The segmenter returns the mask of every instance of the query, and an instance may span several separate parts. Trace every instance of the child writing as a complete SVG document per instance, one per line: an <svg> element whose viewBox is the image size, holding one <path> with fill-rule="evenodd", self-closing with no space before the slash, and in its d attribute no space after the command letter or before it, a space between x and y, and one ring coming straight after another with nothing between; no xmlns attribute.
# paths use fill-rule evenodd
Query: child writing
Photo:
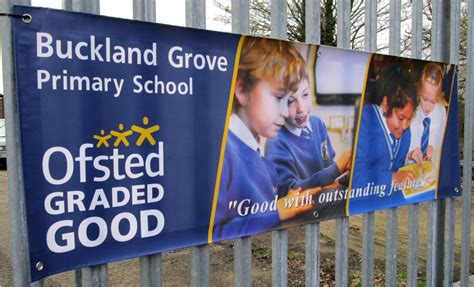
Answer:
<svg viewBox="0 0 474 287"><path fill-rule="evenodd" d="M305 62L291 43L269 39L246 37L242 47L235 86L233 111L230 120L214 223L213 240L220 240L252 234L276 226L282 221L293 217L301 213L311 210L313 203L287 208L285 204L285 199L299 196L300 190L292 190L286 197L278 198L276 186L276 173L273 163L269 160L262 157L260 150L260 137L274 138L283 125L288 115L288 101L289 93L294 92L298 89L300 82L306 77Z"/></svg>
<svg viewBox="0 0 474 287"><path fill-rule="evenodd" d="M420 101L420 105L417 110L410 128L412 137L408 157L408 162L411 163L415 162L420 163L425 160L431 160L435 152L439 154L441 148L445 126L447 121L446 110L439 102L442 96L442 89L443 71L440 65L436 63L428 63L424 68L418 86L418 94Z"/></svg>
<svg viewBox="0 0 474 287"><path fill-rule="evenodd" d="M284 124L276 139L268 142L267 147L267 157L273 161L276 167L278 178L278 184L279 194L283 195L287 194L288 190L300 187L304 190L310 188L332 184L339 175L350 167L351 157L350 151L343 154L340 158L335 161L335 152L333 148L325 125L318 117L311 115L311 99L308 82L307 74L305 73L297 91L290 96L288 103L288 116Z"/></svg>
<svg viewBox="0 0 474 287"><path fill-rule="evenodd" d="M392 194L391 186L414 180L414 174L408 171L397 170L404 165L410 143L410 124L415 110L418 105L418 98L416 94L416 87L410 74L397 64L390 64L383 69L378 80L379 84L378 94L368 103L364 104L360 124L352 183L353 190L376 186L378 193L367 192L366 196L370 196L372 200L367 200L367 197L351 198L350 205L350 214L364 212L370 210L375 205L385 208L397 205L397 200L404 200L401 192L395 193L389 201L382 198Z"/></svg>

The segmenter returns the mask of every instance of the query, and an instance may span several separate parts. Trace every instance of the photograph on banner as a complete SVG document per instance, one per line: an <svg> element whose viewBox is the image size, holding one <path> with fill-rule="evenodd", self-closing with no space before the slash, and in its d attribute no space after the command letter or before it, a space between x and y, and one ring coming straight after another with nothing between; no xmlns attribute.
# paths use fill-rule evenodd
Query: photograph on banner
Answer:
<svg viewBox="0 0 474 287"><path fill-rule="evenodd" d="M449 107L453 86L456 67L453 65L374 54L371 59L364 96L356 148L349 206L350 215L433 199L435 199L441 162L441 157Z"/></svg>
<svg viewBox="0 0 474 287"><path fill-rule="evenodd" d="M354 103L361 95L365 71L369 54L261 38L246 37L241 50L234 90L233 106L228 127L226 146L215 212L215 219L212 234L214 241L244 236L272 229L345 216L345 202L351 163L355 107Z"/></svg>

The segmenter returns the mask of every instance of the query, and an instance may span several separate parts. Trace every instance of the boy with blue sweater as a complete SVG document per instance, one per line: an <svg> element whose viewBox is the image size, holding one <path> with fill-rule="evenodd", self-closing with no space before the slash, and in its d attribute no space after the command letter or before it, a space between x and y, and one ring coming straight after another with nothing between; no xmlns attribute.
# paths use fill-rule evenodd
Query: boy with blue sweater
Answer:
<svg viewBox="0 0 474 287"><path fill-rule="evenodd" d="M305 78L301 81L297 91L290 96L288 103L288 109L289 115L286 119L285 124L279 133L276 139L268 142L267 147L267 157L274 162L277 170L278 178L278 190L280 195L286 195L289 189L301 188L304 190L315 187L326 186L334 183L335 179L350 167L351 155L350 151L343 154L340 158L335 161L335 152L333 148L324 123L318 117L311 115L311 97L309 91L308 79L305 73Z"/></svg>
<svg viewBox="0 0 474 287"><path fill-rule="evenodd" d="M288 42L260 38L246 37L242 45L234 94L233 110L230 120L215 215L212 235L214 241L250 235L277 226L280 222L312 209L313 203L291 207L285 206L285 200L299 197L300 190L291 190L286 197L278 197L277 190L277 178L275 168L271 161L261 156L260 149L260 137L274 138L282 127L288 114L288 102L289 94L297 90L301 81L306 78L305 63L298 51ZM320 191L315 188L314 193Z"/></svg>

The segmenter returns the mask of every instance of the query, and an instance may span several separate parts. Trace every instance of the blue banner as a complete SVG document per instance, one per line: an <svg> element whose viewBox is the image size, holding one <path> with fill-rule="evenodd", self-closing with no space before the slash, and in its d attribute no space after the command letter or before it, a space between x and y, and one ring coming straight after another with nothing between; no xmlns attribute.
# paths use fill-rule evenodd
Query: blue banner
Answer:
<svg viewBox="0 0 474 287"><path fill-rule="evenodd" d="M80 14L42 9L17 7L15 13L31 13L33 20L29 25L15 20L16 63L20 112L24 177L27 205L32 279L83 266L206 243L218 162L232 79L236 49L240 36ZM36 270L36 262L42 262L43 270Z"/></svg>
<svg viewBox="0 0 474 287"><path fill-rule="evenodd" d="M265 231L460 194L457 93L457 66L290 42L39 8L15 7L15 14L31 14L32 22L14 19L14 46L24 179L32 280L72 269L250 235Z"/></svg>

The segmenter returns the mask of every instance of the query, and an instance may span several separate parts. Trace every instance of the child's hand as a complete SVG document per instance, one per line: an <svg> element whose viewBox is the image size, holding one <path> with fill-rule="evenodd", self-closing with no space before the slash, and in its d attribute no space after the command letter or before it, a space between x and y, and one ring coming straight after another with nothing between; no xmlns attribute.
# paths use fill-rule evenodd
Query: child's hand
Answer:
<svg viewBox="0 0 474 287"><path fill-rule="evenodd" d="M316 202L312 201L308 204L301 206L303 197L309 194L314 196L321 191L321 187L307 189L303 191L301 187L295 190L291 188L287 195L277 200L277 207L280 219L282 221L292 218L298 215L311 210ZM299 202L296 204L297 200Z"/></svg>
<svg viewBox="0 0 474 287"><path fill-rule="evenodd" d="M415 178L414 174L412 172L408 171L399 171L392 174L392 182L395 184L400 184L406 181L413 181Z"/></svg>
<svg viewBox="0 0 474 287"><path fill-rule="evenodd" d="M423 160L423 156L422 153L421 148L418 147L410 152L409 151L408 158L410 160L412 160L419 164L421 164Z"/></svg>
<svg viewBox="0 0 474 287"><path fill-rule="evenodd" d="M432 156L434 152L434 147L431 145L429 145L427 149L426 156L425 154L424 160L431 160Z"/></svg>
<svg viewBox="0 0 474 287"><path fill-rule="evenodd" d="M352 154L352 150L351 150L344 152L336 161L336 165L337 165L339 170L341 173L350 168L351 164Z"/></svg>

